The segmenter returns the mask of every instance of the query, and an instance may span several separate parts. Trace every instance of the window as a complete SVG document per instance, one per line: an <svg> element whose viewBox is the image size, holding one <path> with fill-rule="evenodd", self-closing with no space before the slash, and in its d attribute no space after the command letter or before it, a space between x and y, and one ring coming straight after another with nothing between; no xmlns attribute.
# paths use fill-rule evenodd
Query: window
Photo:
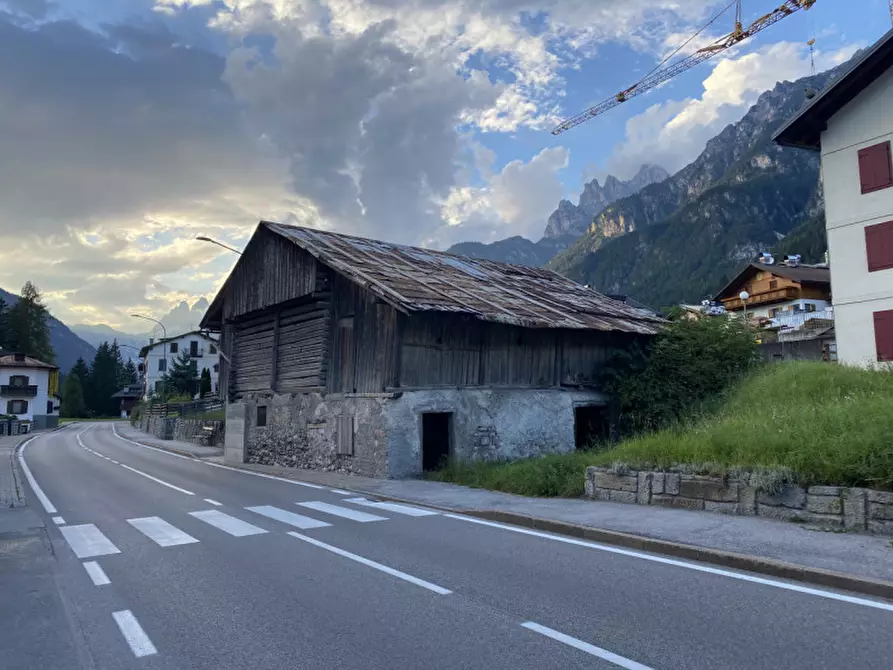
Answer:
<svg viewBox="0 0 893 670"><path fill-rule="evenodd" d="M160 396L163 392L164 388L164 382L160 380L155 382L155 393Z"/></svg>
<svg viewBox="0 0 893 670"><path fill-rule="evenodd" d="M198 342L196 341L190 341L190 356L192 357L196 357L199 355Z"/></svg>
<svg viewBox="0 0 893 670"><path fill-rule="evenodd" d="M893 361L893 310L886 310L873 313L877 358L878 361Z"/></svg>
<svg viewBox="0 0 893 670"><path fill-rule="evenodd" d="M54 411L54 406L52 401L47 401L47 408L46 413L51 415Z"/></svg>
<svg viewBox="0 0 893 670"><path fill-rule="evenodd" d="M158 371L162 372L166 371L166 359L163 358L158 360Z"/></svg>
<svg viewBox="0 0 893 670"><path fill-rule="evenodd" d="M772 290L777 289L778 285L778 284L777 280L770 280L769 285L770 290Z"/></svg>
<svg viewBox="0 0 893 670"><path fill-rule="evenodd" d="M197 365L197 361L191 359L190 363L190 367L193 375L197 375L198 373Z"/></svg>
<svg viewBox="0 0 893 670"><path fill-rule="evenodd" d="M267 416L267 406L258 406L257 408L256 423L257 427L262 427L266 426Z"/></svg>
<svg viewBox="0 0 893 670"><path fill-rule="evenodd" d="M216 354L217 352L217 348L214 344L210 344L209 347L209 353L212 354Z"/></svg>
<svg viewBox="0 0 893 670"><path fill-rule="evenodd" d="M771 318L775 318L778 313L779 309L777 308L773 308L769 310L769 317Z"/></svg>
<svg viewBox="0 0 893 670"><path fill-rule="evenodd" d="M169 344L169 352L173 354L177 354L178 352L178 343L174 342L170 343Z"/></svg>
<svg viewBox="0 0 893 670"><path fill-rule="evenodd" d="M893 162L891 162L890 142L888 141L858 150L858 163L860 178L861 192L865 194L893 186Z"/></svg>
<svg viewBox="0 0 893 670"><path fill-rule="evenodd" d="M893 221L868 226L865 228L866 254L868 265L868 271L871 272L893 268Z"/></svg>
<svg viewBox="0 0 893 670"><path fill-rule="evenodd" d="M808 303L804 306L806 307L806 312L815 312L816 310L816 305L812 303Z"/></svg>
<svg viewBox="0 0 893 670"><path fill-rule="evenodd" d="M219 373L219 363L215 363L213 366L213 370L215 373Z"/></svg>
<svg viewBox="0 0 893 670"><path fill-rule="evenodd" d="M6 414L14 414L16 415L25 414L28 412L28 401L22 400L9 400L7 403L7 407Z"/></svg>
<svg viewBox="0 0 893 670"><path fill-rule="evenodd" d="M24 375L11 375L9 379L9 386L15 388L23 388L28 386L29 377Z"/></svg>

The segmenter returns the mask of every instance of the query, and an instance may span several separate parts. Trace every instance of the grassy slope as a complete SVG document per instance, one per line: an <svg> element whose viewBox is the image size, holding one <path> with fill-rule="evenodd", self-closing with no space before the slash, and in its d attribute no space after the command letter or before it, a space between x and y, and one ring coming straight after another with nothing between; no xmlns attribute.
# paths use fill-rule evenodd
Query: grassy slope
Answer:
<svg viewBox="0 0 893 670"><path fill-rule="evenodd" d="M588 465L609 465L616 462L663 467L676 463L709 464L709 469L739 467L747 469L780 466L790 468L806 483L857 485L893 489L893 373L872 372L821 363L802 362L773 365L763 369L741 384L718 413L693 425L627 440L612 449L550 456L512 463L454 465L434 475L441 480L529 495L556 496L575 496L583 493L584 468Z"/></svg>

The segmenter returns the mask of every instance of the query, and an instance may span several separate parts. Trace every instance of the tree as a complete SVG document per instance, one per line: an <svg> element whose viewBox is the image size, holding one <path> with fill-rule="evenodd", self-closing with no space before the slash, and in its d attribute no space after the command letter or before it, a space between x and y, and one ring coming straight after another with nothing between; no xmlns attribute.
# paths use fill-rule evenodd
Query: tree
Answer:
<svg viewBox="0 0 893 670"><path fill-rule="evenodd" d="M118 414L117 400L111 397L121 388L118 384L118 365L120 361L120 355L115 344L111 345L107 342L103 342L99 346L89 373L89 381L86 387L86 403L91 416L114 416Z"/></svg>
<svg viewBox="0 0 893 670"><path fill-rule="evenodd" d="M50 343L50 335L48 322L49 313L42 301L42 297L39 290L28 280L23 286L20 298L8 311L7 321L6 348L12 350L23 353L48 363L53 363L56 358Z"/></svg>
<svg viewBox="0 0 893 670"><path fill-rule="evenodd" d="M72 372L67 375L62 390L62 399L60 409L61 416L68 418L80 418L85 417L87 413L83 389L80 377Z"/></svg>
<svg viewBox="0 0 893 670"><path fill-rule="evenodd" d="M0 296L0 350L7 348L8 326L8 306L5 300Z"/></svg>
<svg viewBox="0 0 893 670"><path fill-rule="evenodd" d="M212 392L212 382L210 372L208 368L203 368L199 382L199 389L200 397L204 398Z"/></svg>
<svg viewBox="0 0 893 670"><path fill-rule="evenodd" d="M128 360L124 367L125 375L125 380L124 385L135 385L138 381L138 375L136 366L132 359L128 359Z"/></svg>
<svg viewBox="0 0 893 670"><path fill-rule="evenodd" d="M84 389L89 379L89 369L84 359L79 357L69 372L69 375L77 375L80 379L82 389Z"/></svg>
<svg viewBox="0 0 893 670"><path fill-rule="evenodd" d="M173 362L170 370L165 379L165 388L168 395L183 395L194 396L198 389L198 379L196 362L192 360L188 351L182 351Z"/></svg>

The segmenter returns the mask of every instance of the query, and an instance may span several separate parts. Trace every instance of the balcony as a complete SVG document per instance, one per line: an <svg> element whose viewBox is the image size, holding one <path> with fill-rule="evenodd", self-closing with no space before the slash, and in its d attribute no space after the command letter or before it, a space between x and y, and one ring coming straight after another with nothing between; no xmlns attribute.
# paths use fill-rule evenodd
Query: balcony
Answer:
<svg viewBox="0 0 893 670"><path fill-rule="evenodd" d="M15 397L35 397L37 394L38 387L35 385L0 385L0 395Z"/></svg>
<svg viewBox="0 0 893 670"><path fill-rule="evenodd" d="M188 351L190 358L201 358L204 354L204 348L198 348L196 349L191 349Z"/></svg>
<svg viewBox="0 0 893 670"><path fill-rule="evenodd" d="M781 302L799 298L799 289L795 287L786 287L784 288L753 295L748 298L746 303L748 308L769 303ZM722 301L724 307L729 311L741 310L745 304L738 298L735 298Z"/></svg>

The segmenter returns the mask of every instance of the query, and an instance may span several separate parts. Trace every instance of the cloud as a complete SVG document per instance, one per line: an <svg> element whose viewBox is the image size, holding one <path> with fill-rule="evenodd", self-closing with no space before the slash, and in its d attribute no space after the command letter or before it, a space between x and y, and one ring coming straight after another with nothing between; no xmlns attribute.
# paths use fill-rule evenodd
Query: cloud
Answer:
<svg viewBox="0 0 893 670"><path fill-rule="evenodd" d="M602 168L592 173L597 176L611 174L626 180L644 163L658 164L673 173L693 160L703 149L707 141L729 124L738 121L761 94L782 80L794 80L810 74L809 51L801 44L779 42L740 56L720 60L703 82L703 91L700 97L665 101L651 106L644 112L627 120L625 138L615 149ZM817 52L816 67L818 71L832 67L846 60L859 47L852 45L829 53Z"/></svg>

